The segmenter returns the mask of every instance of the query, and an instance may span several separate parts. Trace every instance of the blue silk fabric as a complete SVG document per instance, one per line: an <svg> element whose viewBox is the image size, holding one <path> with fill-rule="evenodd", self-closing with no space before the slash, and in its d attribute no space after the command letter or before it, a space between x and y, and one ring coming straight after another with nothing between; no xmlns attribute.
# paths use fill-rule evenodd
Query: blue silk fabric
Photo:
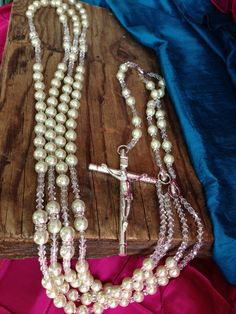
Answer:
<svg viewBox="0 0 236 314"><path fill-rule="evenodd" d="M231 17L218 12L209 1L205 0L87 0L88 3L107 7L112 11L123 26L139 42L155 50L158 59L166 82L168 91L176 110L195 171L203 186L208 207L213 225L214 237L213 256L230 283L236 284L236 97L235 93L236 81L236 26Z"/></svg>

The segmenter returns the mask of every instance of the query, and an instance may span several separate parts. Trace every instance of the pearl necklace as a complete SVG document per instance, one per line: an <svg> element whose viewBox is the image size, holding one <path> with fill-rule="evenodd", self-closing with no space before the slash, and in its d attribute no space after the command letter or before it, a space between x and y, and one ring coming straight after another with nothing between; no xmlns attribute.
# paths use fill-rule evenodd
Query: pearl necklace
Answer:
<svg viewBox="0 0 236 314"><path fill-rule="evenodd" d="M119 305L125 307L134 302L142 302L145 295L151 295L156 293L158 286L166 286L170 279L179 276L180 270L184 268L190 260L194 258L202 245L203 227L199 216L191 206L181 195L175 180L176 176L173 166L174 158L171 154L172 145L167 136L165 113L161 106L160 99L164 96L165 84L163 79L159 75L152 73L146 73L134 63L128 62L120 66L117 76L122 88L122 94L131 110L134 128L131 141L125 147L127 152L135 146L142 135L141 128L141 120L137 115L135 101L125 83L125 74L131 68L136 69L140 78L144 83L152 98L147 104L147 110L148 132L151 137L151 146L159 172L157 177L156 186L160 215L160 234L153 254L144 260L141 268L135 270L131 278L124 278L120 286L108 284L103 285L98 279L93 278L86 260L86 245L85 232L89 224L85 216L85 204L81 199L76 168L77 162L75 141L77 137L76 131L78 112L85 68L84 63L87 48L86 41L86 34L88 26L88 18L85 10L82 5L74 0L68 0L70 7L61 0L36 0L28 8L26 15L29 21L30 39L35 51L36 62L33 67L33 76L35 91L36 124L34 130L36 135L34 139L35 150L33 155L36 160L35 170L37 174L36 209L33 215L33 221L35 225L34 241L38 246L39 263L43 275L42 284L46 291L48 297L53 299L55 306L64 309L65 313L102 313L105 309L114 308ZM43 68L41 61L41 44L33 22L34 15L39 8L49 6L55 8L64 29L63 45L65 52L64 59L58 64L47 98L44 91L45 87L44 83ZM174 257L167 257L164 265L158 266L159 261L165 256L172 243L174 228L173 212L171 205L172 200L180 219L183 240ZM188 241L188 228L185 210L192 215L196 224L197 234L197 240L190 252L183 257ZM71 266L71 260L74 255L74 245L75 229L79 234L79 256L74 270ZM74 199L70 206L68 200L68 187L71 182ZM46 257L46 243L51 239L50 260L49 265ZM73 41L71 37L67 21L70 17L73 23ZM69 218L69 206L74 216L74 227L72 227ZM160 149L164 149L165 155L162 162L160 153ZM47 202L44 206L45 196L45 186L47 190ZM60 201L56 192L56 185L60 191ZM158 80L158 87L156 88L152 78ZM162 143L158 140L157 135L160 130ZM62 264L58 260L58 251L62 259ZM153 121L155 116L157 120L157 127ZM79 65L73 70L78 59ZM62 243L59 250L59 237Z"/></svg>

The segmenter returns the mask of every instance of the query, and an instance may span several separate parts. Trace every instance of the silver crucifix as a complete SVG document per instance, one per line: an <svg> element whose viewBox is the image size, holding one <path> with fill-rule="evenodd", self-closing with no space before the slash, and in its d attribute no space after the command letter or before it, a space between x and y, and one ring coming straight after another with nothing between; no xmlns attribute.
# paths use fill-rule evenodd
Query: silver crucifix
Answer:
<svg viewBox="0 0 236 314"><path fill-rule="evenodd" d="M128 223L128 217L130 212L131 204L133 198L131 190L131 182L136 181L141 181L147 183L156 184L158 179L156 178L150 177L146 174L139 175L127 172L128 163L127 146L121 146L117 149L120 156L120 170L110 169L105 163L99 166L92 164L89 165L89 170L95 171L112 175L114 177L120 181L120 205L119 228L119 255L123 256L127 255L127 242L126 238Z"/></svg>

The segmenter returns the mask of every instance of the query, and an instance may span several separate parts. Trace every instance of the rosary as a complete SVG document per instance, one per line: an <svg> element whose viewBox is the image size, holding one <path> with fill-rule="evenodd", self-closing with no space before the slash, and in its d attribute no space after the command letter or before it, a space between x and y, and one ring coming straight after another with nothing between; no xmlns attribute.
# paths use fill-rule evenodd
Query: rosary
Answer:
<svg viewBox="0 0 236 314"><path fill-rule="evenodd" d="M115 170L104 164L99 166L92 164L88 165L90 170L109 174L120 181L119 255L123 256L127 254L126 234L128 226L128 218L132 205L132 185L136 181L156 185L157 209L160 214L160 226L159 237L153 253L143 261L141 268L135 270L132 276L123 279L120 285L105 284L92 276L86 257L86 241L85 232L88 226L88 222L85 216L86 206L81 197L76 167L78 162L76 155L77 121L85 70L86 40L86 33L89 26L87 14L81 3L71 0L66 3L62 0L35 0L28 8L26 13L29 23L30 39L35 51L36 62L33 66L33 76L35 92L35 131L34 146L35 170L37 174L36 209L33 215L33 221L35 226L34 241L38 246L38 252L40 267L43 276L42 283L48 297L52 299L56 308L63 308L65 313L85 314L90 313L98 314L109 308L125 307L134 302L142 302L145 296L155 294L159 286L166 286L171 279L179 276L180 272L197 254L203 242L203 225L198 214L181 194L176 181L176 175L173 165L172 144L168 138L166 114L161 100L165 93L165 82L159 74L145 72L135 63L127 62L120 65L117 76L120 83L123 97L132 114L131 122L133 126L132 137L128 144L119 146L117 150L120 160L120 170ZM125 82L126 74L131 70L135 70L146 88L150 93L150 99L146 105L146 113L151 150L158 170L157 177L150 177L146 174L134 174L128 172L128 155L142 136L141 119L137 114L135 100ZM47 97L45 91L43 68L41 61L41 42L33 22L35 14L40 8L48 6L55 9L64 30L63 37L64 58L57 66ZM174 231L174 210L178 213L182 236L182 241L174 256L165 258L164 265L161 261L171 247ZM188 233L189 229L186 213L192 217L196 226L196 241L190 250L186 252L189 239ZM74 270L70 264L75 252L74 241L76 230L79 236L79 254ZM46 256L46 245L50 241L50 260ZM69 184L73 193L73 201L69 205ZM71 33L68 24L69 18L73 25ZM74 217L72 226L70 220L70 214Z"/></svg>

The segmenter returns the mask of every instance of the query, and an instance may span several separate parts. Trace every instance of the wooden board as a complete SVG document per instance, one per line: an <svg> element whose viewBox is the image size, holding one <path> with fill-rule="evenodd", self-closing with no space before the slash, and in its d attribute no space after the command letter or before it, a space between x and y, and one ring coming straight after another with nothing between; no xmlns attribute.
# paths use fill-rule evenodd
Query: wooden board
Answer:
<svg viewBox="0 0 236 314"><path fill-rule="evenodd" d="M119 191L119 182L108 175L91 173L87 170L89 163L107 163L110 167L117 168L119 164L116 147L127 142L131 129L128 111L121 97L119 85L115 77L119 64L128 60L136 62L148 71L160 71L154 54L134 41L120 25L110 12L98 7L87 6L91 26L88 33L88 44L89 48L86 64L87 69L78 124L78 164L79 179L83 198L87 205L87 216L89 220L88 239L88 256L92 257L117 254ZM14 0L12 15L0 78L1 85L0 96L0 173L1 177L0 196L0 257L9 257L20 258L36 255L36 247L32 240L33 229L32 216L35 206L35 189L36 177L34 171L33 148L34 104L33 96L32 67L34 60L34 53L28 38L28 26L25 13L29 0ZM159 227L159 217L154 186L134 182L133 187L134 201L129 220L128 238L129 242L128 250L129 254L147 254L151 251L158 237ZM204 256L209 255L212 242L212 233L201 186L195 175L189 159L174 110L167 95L165 103L170 122L169 127L174 147L177 171L183 193L200 214L204 222L205 229L204 246L201 252ZM48 8L38 11L36 21L36 27L42 40L44 52L43 63L46 67L46 86L48 86L56 66L62 56L62 30L53 10ZM131 153L129 171L148 174L154 176L156 172L149 147L149 137L145 134L139 143ZM138 109L141 116L145 118L144 104L147 99L147 94L135 75L129 78L128 84L138 101ZM181 240L180 231L177 227L173 245L173 251ZM195 234L192 221L190 220L191 245L195 240Z"/></svg>

